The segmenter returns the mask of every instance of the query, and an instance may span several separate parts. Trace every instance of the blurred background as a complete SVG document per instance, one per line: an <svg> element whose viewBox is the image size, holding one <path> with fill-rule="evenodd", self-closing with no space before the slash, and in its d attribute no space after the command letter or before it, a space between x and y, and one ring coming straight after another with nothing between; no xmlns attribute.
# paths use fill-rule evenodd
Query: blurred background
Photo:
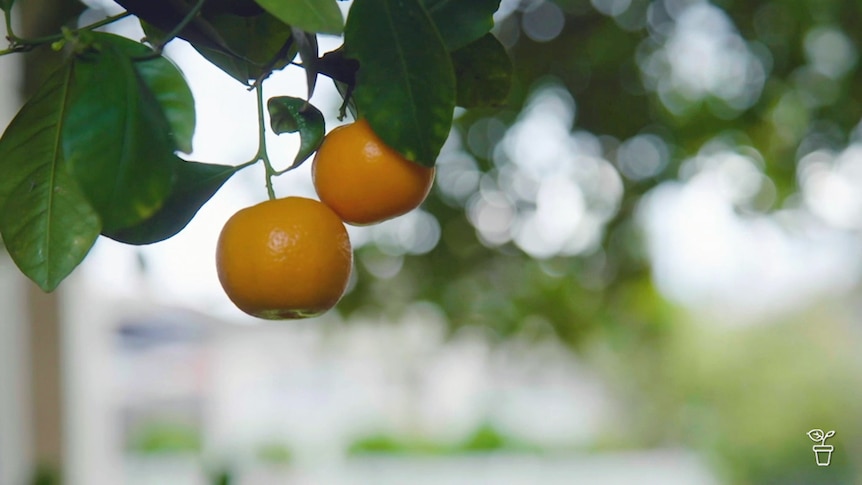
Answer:
<svg viewBox="0 0 862 485"><path fill-rule="evenodd" d="M502 0L493 31L509 50L517 76L510 102L499 109L460 111L439 161L435 190L420 210L372 228L350 228L356 259L349 291L337 308L317 320L265 323L243 315L224 297L214 271L214 247L220 227L234 211L266 198L262 168L249 168L233 178L177 237L148 247L127 246L102 238L82 265L53 294L43 295L0 251L0 483L131 484L723 484L862 484L862 291L862 71L859 66L862 8L857 2L826 1L574 0ZM184 71L196 98L198 123L192 160L235 165L250 159L257 147L254 94L201 59L187 44L175 40L165 52ZM19 0L14 11L17 34L31 37L55 32L70 19L82 26L122 10L110 0ZM51 51L0 57L0 126L4 127L47 72ZM305 95L304 72L293 67L266 82L266 95ZM277 194L313 196L308 166L278 179ZM340 99L328 82L321 82L313 100L334 128ZM829 466L818 466L808 430L835 430ZM273 136L267 141L276 164L289 165L299 140ZM143 36L134 18L107 27L134 40ZM323 37L322 51L334 49L341 40Z"/></svg>

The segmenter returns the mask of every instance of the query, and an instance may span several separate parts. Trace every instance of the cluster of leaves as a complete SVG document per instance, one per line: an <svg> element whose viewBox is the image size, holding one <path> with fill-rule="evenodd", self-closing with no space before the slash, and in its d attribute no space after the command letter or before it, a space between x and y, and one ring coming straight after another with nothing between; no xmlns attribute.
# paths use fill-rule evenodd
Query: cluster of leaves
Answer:
<svg viewBox="0 0 862 485"><path fill-rule="evenodd" d="M260 161L266 163L268 187L274 172L261 135L261 148L252 160L233 167L186 161L176 153L191 153L195 121L194 100L182 73L160 53L164 44L179 36L189 42L202 56L241 83L258 89L259 111L264 110L259 86L271 72L294 63L306 69L310 99L320 73L333 79L354 115L366 118L384 141L417 163L432 166L450 130L455 106L473 107L501 104L510 88L511 65L502 45L489 33L500 0L457 2L442 0L359 0L352 4L346 22L336 1L284 2L273 0L120 0L120 4L140 19L148 45L86 28L66 32L52 47L66 49L64 60L22 108L0 138L0 235L18 268L46 291L52 291L84 258L100 234L129 244L148 244L171 237L183 229L201 207L237 170ZM272 131L301 134L301 147L291 169L313 154L325 135L324 116L305 99L278 96L267 103ZM317 34L344 35L344 46L319 56ZM36 44L10 34L11 52ZM2 0L0 6L8 20L13 0ZM260 113L260 131L265 131L264 114Z"/></svg>

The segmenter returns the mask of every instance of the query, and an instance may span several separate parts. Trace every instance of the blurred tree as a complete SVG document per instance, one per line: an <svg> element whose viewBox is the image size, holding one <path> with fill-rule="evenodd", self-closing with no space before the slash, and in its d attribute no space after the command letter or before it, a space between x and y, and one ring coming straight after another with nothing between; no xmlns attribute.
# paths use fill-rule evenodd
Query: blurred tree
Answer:
<svg viewBox="0 0 862 485"><path fill-rule="evenodd" d="M757 191L775 187L778 195L761 204L741 204L743 214L781 210L798 190L796 167L802 157L820 148L839 150L847 145L859 120L858 32L850 26L861 10L839 2L705 2L573 0L502 3L512 12L500 18L495 32L508 46L515 68L515 87L505 108L467 110L457 120L453 137L461 142L441 155L437 188L424 206L439 226L439 243L422 255L382 231L375 240L383 244L366 246L360 253L358 285L341 306L349 311L374 307L386 309L418 299L439 302L455 326L483 324L503 334L518 330L527 315L535 314L552 324L556 332L574 345L609 326L629 326L648 338L662 327L651 307L652 294L642 235L634 218L641 197L662 182L678 179L680 166L716 141L761 163L764 176ZM596 229L584 224L568 232L569 239L589 238L581 247L560 250L552 233L537 247L522 237L537 206L558 206L546 225L584 215L565 211L567 191L546 190L546 173L579 179L579 171L602 171L591 188L581 180L577 192L590 209L608 214ZM545 108L541 96L550 95L548 117L563 112L559 125L569 137L561 141L530 127L529 112ZM389 259L403 265L382 283L377 268ZM494 235L482 229L484 222L500 224ZM519 129L535 137L518 137Z"/></svg>
<svg viewBox="0 0 862 485"><path fill-rule="evenodd" d="M859 461L842 454L827 471L814 468L804 433L815 422L841 423L846 441L844 453L853 454L862 429L850 410L862 405L855 376L860 367L852 355L806 344L813 336L801 321L757 331L707 331L662 299L653 286L642 233L636 217L641 200L660 184L691 177L698 156L716 146L749 157L762 172L753 198L735 208L742 217L765 215L800 206L800 160L814 152L839 153L855 140L862 98L858 56L862 38L856 26L862 10L856 3L804 0L791 2L542 0L533 2L504 2L495 31L509 49L515 68L515 87L505 108L468 110L457 117L454 139L439 161L437 189L422 207L436 219L440 241L425 253L391 235L412 225L375 233L376 244L363 247L357 255L358 283L339 307L349 312L396 312L416 299L436 302L456 330L467 326L482 327L499 339L515 334L561 338L604 371L627 406L626 437L607 436L607 446L658 446L682 443L708 452L730 483L859 483ZM569 177L586 206L585 214L612 213L568 232L569 239L593 238L573 251L555 242L554 226L586 216L573 211L568 192L554 190L549 177ZM829 345L859 339L837 318L813 311L807 323L819 321L818 334ZM529 242L530 216L547 209L545 247ZM610 181L583 173L610 167Z"/></svg>

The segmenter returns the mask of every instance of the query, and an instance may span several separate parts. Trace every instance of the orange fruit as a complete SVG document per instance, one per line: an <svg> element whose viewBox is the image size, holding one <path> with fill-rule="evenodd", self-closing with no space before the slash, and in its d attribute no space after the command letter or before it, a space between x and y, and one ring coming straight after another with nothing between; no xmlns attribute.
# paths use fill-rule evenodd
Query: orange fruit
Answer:
<svg viewBox="0 0 862 485"><path fill-rule="evenodd" d="M341 297L347 285L351 270L352 254L349 238L344 225L338 216L327 206L315 200L298 197L270 200L238 211L225 224L217 243L216 260L218 277L227 295L239 309L253 316L268 319L283 319L302 318L320 315L335 305Z"/></svg>
<svg viewBox="0 0 862 485"><path fill-rule="evenodd" d="M314 185L320 199L346 222L355 225L364 225L376 223L402 215L419 206L429 193L434 178L435 170L410 161L388 146L374 133L366 120L361 119L353 123L335 128L327 135L316 153L312 167Z"/></svg>

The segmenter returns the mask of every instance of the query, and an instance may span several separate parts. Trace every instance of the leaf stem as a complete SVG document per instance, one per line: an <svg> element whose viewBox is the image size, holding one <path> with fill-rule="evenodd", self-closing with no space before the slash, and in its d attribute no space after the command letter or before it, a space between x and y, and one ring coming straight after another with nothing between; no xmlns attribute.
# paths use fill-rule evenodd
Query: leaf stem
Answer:
<svg viewBox="0 0 862 485"><path fill-rule="evenodd" d="M0 56L2 56L10 54L17 52L22 52L26 50L26 49L17 48L9 47L11 48L4 49L0 49Z"/></svg>
<svg viewBox="0 0 862 485"><path fill-rule="evenodd" d="M16 38L13 32L12 22L11 15L11 7L8 11L6 10L3 11L4 15L5 27L6 25L7 38L11 41Z"/></svg>
<svg viewBox="0 0 862 485"><path fill-rule="evenodd" d="M260 158L256 156L256 157L252 159L237 166L236 167L237 170L241 170L253 165L257 164L260 160Z"/></svg>
<svg viewBox="0 0 862 485"><path fill-rule="evenodd" d="M271 177L278 175L277 171L273 167L269 158L266 146L266 128L264 111L262 83L258 82L255 86L256 97L257 101L259 139L259 146L256 158L264 162L266 183L269 199L272 200L276 199Z"/></svg>

